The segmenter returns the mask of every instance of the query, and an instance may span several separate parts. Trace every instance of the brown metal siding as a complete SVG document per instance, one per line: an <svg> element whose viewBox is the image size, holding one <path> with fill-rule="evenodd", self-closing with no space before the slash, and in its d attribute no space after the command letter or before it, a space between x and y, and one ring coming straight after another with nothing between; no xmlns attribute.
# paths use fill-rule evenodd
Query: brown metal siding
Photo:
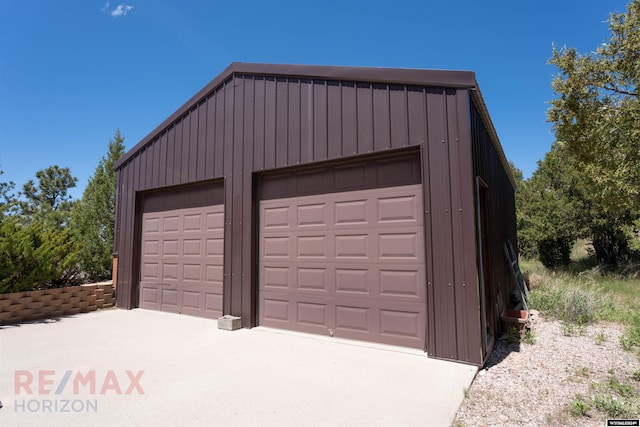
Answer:
<svg viewBox="0 0 640 427"><path fill-rule="evenodd" d="M375 83L360 79L346 80L296 76L289 76L270 76L257 73L222 75L199 93L125 157L119 165L119 209L116 247L120 254L118 293L118 305L126 309L136 306L136 220L136 192L168 186L190 184L206 179L224 179L225 227L225 265L224 288L224 312L243 316L244 326L255 325L255 228L256 214L255 173L270 170L392 150L410 146L421 147L424 191L428 318L427 345L430 356L480 363L479 356L467 348L480 341L477 314L478 308L475 263L475 248L473 217L473 178L471 174L468 87L472 86L471 72L436 75L457 89L428 88L412 73L392 73ZM406 74L408 84L402 84L398 77ZM375 71L370 75L383 76L381 72Z"/></svg>
<svg viewBox="0 0 640 427"><path fill-rule="evenodd" d="M491 302L498 305L497 317L502 309L508 306L510 295L514 282L503 249L503 245L506 240L510 240L517 247L517 238L515 216L515 194L510 178L501 161L500 156L491 140L484 121L475 102L472 102L470 111L471 131L473 143L473 173L481 178L488 185L488 211L493 213L487 217L490 258L490 274L492 283L484 285L491 296L496 300ZM493 319L498 326L500 319Z"/></svg>

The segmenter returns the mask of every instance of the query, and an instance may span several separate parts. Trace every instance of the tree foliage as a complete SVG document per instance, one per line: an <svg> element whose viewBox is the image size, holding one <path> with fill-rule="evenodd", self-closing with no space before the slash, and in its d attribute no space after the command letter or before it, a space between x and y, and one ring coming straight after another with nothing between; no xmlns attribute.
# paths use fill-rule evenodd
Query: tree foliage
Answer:
<svg viewBox="0 0 640 427"><path fill-rule="evenodd" d="M69 229L60 229L42 219L36 219L25 225L17 214L2 219L0 225L0 293L30 290L37 286L55 286L77 283L78 278L77 261L77 250Z"/></svg>
<svg viewBox="0 0 640 427"><path fill-rule="evenodd" d="M20 209L23 217L28 220L35 219L43 219L51 221L61 228L68 221L72 203L71 197L68 193L69 189L75 187L78 179L72 175L69 168L54 165L36 172L37 185L33 180L29 180L23 187L22 196L25 198L19 202Z"/></svg>
<svg viewBox="0 0 640 427"><path fill-rule="evenodd" d="M597 256L601 262L611 265L627 260L630 255L630 241L637 239L640 210L640 107L639 93L640 73L640 0L632 0L624 13L612 13L609 20L610 34L608 40L591 53L581 54L572 48L554 49L550 63L558 68L559 74L551 84L557 96L552 102L548 114L563 152L573 163L572 167L579 172L582 201L588 208L588 213L579 221L581 226L586 226L593 240Z"/></svg>
<svg viewBox="0 0 640 427"><path fill-rule="evenodd" d="M16 202L15 197L12 193L15 187L15 183L11 181L0 181L0 222L4 216L10 214L10 210L14 207ZM0 169L0 176L4 175L4 171Z"/></svg>
<svg viewBox="0 0 640 427"><path fill-rule="evenodd" d="M519 191L516 195L518 229L521 254L526 257L538 256L549 268L568 263L571 245L575 239L587 233L585 225L588 209L584 194L583 182L579 173L576 169L572 157L561 144L554 144L543 160L538 163L538 167L529 179L520 181Z"/></svg>
<svg viewBox="0 0 640 427"><path fill-rule="evenodd" d="M66 226L69 218L69 209L72 204L67 190L75 185L76 178L72 177L69 169L52 166L36 173L37 185L31 179L24 187L24 200L17 201L11 192L15 186L11 183L0 183L0 195L2 206L0 217L0 292L13 292L29 290L36 286L53 286L76 283L78 279L77 258L77 246L70 231Z"/></svg>
<svg viewBox="0 0 640 427"><path fill-rule="evenodd" d="M109 141L108 152L101 159L80 200L73 200L68 189L75 187L77 180L67 167L51 166L36 173L36 180L27 181L17 199L13 194L14 183L0 181L0 293L22 291L40 287L56 287L76 284L83 280L100 280L110 277L115 211L116 176L113 166L115 162L124 152L124 139L118 129L113 140Z"/></svg>
<svg viewBox="0 0 640 427"><path fill-rule="evenodd" d="M80 200L74 207L72 217L72 225L76 239L81 248L80 257L80 266L90 280L99 280L108 279L111 275L114 232L116 185L116 173L113 166L120 156L125 153L124 138L118 129L113 139L109 141L107 154L102 157Z"/></svg>

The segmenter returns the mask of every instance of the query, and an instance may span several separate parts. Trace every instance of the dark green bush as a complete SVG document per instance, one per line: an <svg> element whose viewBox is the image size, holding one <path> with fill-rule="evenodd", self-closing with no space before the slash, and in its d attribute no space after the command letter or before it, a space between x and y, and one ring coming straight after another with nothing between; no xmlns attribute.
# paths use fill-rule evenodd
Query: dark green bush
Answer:
<svg viewBox="0 0 640 427"><path fill-rule="evenodd" d="M538 242L538 249L539 259L545 267L552 269L562 266L566 266L570 263L571 245L571 240L567 238L562 237L558 238L549 238L543 239Z"/></svg>
<svg viewBox="0 0 640 427"><path fill-rule="evenodd" d="M21 223L18 217L5 217L0 219L0 293L27 291L44 286L59 286L65 284L72 284L77 281L78 272L76 266L77 252L70 232L66 229L60 229L43 221L34 221L26 225Z"/></svg>

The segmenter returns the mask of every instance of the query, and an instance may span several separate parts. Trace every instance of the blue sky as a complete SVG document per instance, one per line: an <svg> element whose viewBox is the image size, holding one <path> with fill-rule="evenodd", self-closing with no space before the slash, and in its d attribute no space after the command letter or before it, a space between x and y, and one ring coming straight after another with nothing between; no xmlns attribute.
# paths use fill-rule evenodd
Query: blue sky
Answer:
<svg viewBox="0 0 640 427"><path fill-rule="evenodd" d="M251 1L128 0L107 2L98 0L0 0L0 167L5 173L0 180L16 182L18 189L39 170L55 164L69 168L79 181L72 195L78 199L118 127L124 135L127 148L132 147L233 61L468 70L474 71L507 157L529 176L555 139L544 116L553 93L549 85L556 70L547 64L553 45L574 47L583 52L593 51L609 35L606 20L611 11L624 11L627 2L618 0L502 1L463 0L455 1L347 1Z"/></svg>

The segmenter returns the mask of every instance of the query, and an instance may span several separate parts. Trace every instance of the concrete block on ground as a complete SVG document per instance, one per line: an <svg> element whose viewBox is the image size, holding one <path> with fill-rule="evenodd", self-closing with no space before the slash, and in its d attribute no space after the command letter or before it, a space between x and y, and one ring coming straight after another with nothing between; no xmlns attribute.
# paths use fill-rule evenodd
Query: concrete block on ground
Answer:
<svg viewBox="0 0 640 427"><path fill-rule="evenodd" d="M218 318L218 329L226 330L230 331L240 329L242 326L241 321L241 317L239 317L228 315Z"/></svg>

